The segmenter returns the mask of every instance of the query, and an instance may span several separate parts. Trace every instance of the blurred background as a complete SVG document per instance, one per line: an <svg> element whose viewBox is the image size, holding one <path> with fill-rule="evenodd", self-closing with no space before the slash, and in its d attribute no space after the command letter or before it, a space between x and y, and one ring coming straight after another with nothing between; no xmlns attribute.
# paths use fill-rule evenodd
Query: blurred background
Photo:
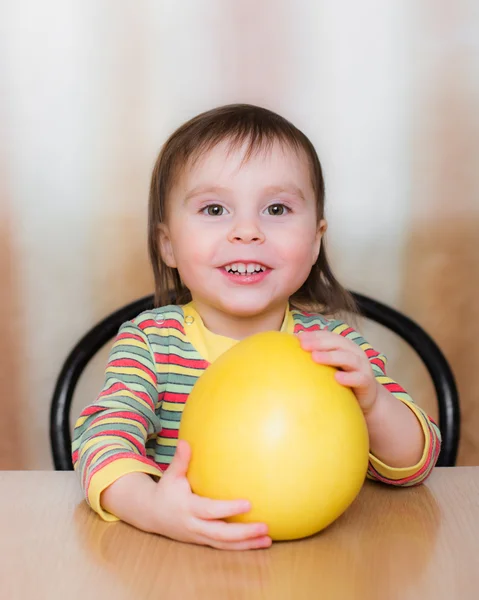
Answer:
<svg viewBox="0 0 479 600"><path fill-rule="evenodd" d="M390 304L417 320L438 342L452 366L459 386L463 417L459 464L479 464L479 393L474 372L479 366L479 89L479 4L473 0L404 0L355 2L342 0L164 0L124 1L13 0L0 2L0 358L0 469L52 469L48 438L49 404L56 377L68 352L85 331L112 310L153 290L146 248L146 210L150 172L161 145L172 130L196 113L229 102L259 103L284 115L307 133L317 149L325 171L329 244L335 270L344 285ZM389 370L433 416L437 415L432 385L418 358L393 335L365 323L368 340L389 356ZM85 372L76 395L72 418L99 393L108 349L103 350Z"/></svg>

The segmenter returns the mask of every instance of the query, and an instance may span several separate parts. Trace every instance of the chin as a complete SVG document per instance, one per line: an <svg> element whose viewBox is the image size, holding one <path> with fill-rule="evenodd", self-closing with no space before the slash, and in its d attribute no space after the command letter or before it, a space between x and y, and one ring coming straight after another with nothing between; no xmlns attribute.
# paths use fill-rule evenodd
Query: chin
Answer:
<svg viewBox="0 0 479 600"><path fill-rule="evenodd" d="M255 317L267 312L272 308L271 304L267 302L261 302L250 300L245 300L237 299L237 300L221 302L219 307L222 311L238 317Z"/></svg>

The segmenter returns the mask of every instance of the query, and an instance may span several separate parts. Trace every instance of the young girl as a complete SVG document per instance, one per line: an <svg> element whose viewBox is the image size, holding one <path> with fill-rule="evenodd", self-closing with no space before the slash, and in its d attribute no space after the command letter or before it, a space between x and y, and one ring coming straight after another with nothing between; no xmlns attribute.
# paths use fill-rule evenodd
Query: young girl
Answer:
<svg viewBox="0 0 479 600"><path fill-rule="evenodd" d="M186 478L190 455L189 445L177 439L183 409L194 383L211 362L240 340L259 331L280 330L300 335L301 345L317 362L338 367L337 381L353 390L366 419L370 440L369 478L405 487L423 482L434 467L440 448L440 431L399 385L385 375L385 357L374 350L357 332L336 317L354 310L354 303L332 274L325 250L324 186L320 162L309 139L289 122L269 110L249 105L230 105L201 114L178 129L165 144L153 170L149 208L149 250L155 278L157 308L144 313L121 327L111 352L104 387L96 402L83 411L74 430L73 457L88 503L105 521L123 520L141 529L183 541L227 549L263 548L272 544L265 524L228 523L222 519L250 510L249 500L219 501L194 495ZM176 305L169 305L172 286L176 294Z"/></svg>

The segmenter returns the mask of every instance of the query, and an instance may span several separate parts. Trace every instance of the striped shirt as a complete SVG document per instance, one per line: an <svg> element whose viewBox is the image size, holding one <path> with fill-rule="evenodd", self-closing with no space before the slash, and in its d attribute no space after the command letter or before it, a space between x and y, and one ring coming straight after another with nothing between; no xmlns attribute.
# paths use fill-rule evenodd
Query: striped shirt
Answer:
<svg viewBox="0 0 479 600"><path fill-rule="evenodd" d="M72 450L74 467L79 473L87 502L105 520L116 520L115 516L108 513L100 505L101 492L123 475L134 472L143 472L159 478L171 462L175 452L182 413L189 394L198 378L210 364L205 356L206 351L196 328L195 334L188 332L188 323L194 323L194 308L190 305L183 307L171 305L144 312L133 320L122 325L112 347L106 371L104 386L95 403L83 410L74 427ZM386 357L372 348L359 333L342 321L327 319L319 315L294 310L288 311L283 327L293 333L325 329L352 340L366 353L377 381L408 406L416 415L424 431L425 443L423 454L418 464L408 468L391 468L370 453L368 473L369 478L397 486L411 486L423 482L432 470L439 455L441 440L438 427L414 402L402 387L386 375Z"/></svg>

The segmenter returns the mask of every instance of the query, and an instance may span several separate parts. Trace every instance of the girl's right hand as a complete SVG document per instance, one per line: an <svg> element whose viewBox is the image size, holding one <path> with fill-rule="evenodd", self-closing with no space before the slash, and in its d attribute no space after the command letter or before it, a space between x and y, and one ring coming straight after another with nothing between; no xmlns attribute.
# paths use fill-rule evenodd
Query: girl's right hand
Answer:
<svg viewBox="0 0 479 600"><path fill-rule="evenodd" d="M226 523L223 519L248 512L251 507L248 501L242 500L222 501L202 497L193 493L186 476L191 455L189 443L179 440L176 452L171 464L158 482L151 500L150 512L152 525L151 531L179 541L205 545L220 549L235 550L255 549L269 547L272 542L267 533L267 525L260 523Z"/></svg>

